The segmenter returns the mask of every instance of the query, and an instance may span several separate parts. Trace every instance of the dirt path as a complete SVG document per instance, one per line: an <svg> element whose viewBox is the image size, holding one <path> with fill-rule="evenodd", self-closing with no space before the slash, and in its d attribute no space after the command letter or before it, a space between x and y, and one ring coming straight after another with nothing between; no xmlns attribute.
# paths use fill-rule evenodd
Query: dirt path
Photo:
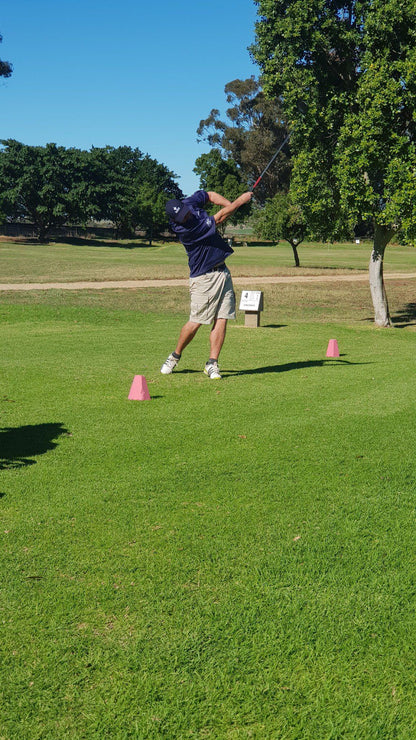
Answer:
<svg viewBox="0 0 416 740"><path fill-rule="evenodd" d="M134 280L102 281L53 282L49 283L0 283L0 291L62 290L78 290L129 289L188 286L189 282L185 277L181 279L168 279L162 280L156 279ZM347 274L296 276L267 276L233 277L234 285L267 284L304 283L339 282L368 282L368 273L353 273ZM416 279L416 273L392 273L383 275L385 279Z"/></svg>

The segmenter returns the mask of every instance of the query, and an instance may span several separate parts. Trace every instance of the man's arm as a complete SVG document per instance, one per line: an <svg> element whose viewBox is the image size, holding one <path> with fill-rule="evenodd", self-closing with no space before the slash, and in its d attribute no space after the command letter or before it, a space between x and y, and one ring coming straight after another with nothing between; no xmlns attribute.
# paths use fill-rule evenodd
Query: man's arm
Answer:
<svg viewBox="0 0 416 740"><path fill-rule="evenodd" d="M217 224L221 223L227 219L230 215L240 207L250 201L253 195L252 191L247 191L241 195L233 202L228 204L213 216L216 223Z"/></svg>
<svg viewBox="0 0 416 740"><path fill-rule="evenodd" d="M208 196L209 200L212 204L223 206L231 205L230 204L231 202L227 199L219 194L213 191L207 191Z"/></svg>

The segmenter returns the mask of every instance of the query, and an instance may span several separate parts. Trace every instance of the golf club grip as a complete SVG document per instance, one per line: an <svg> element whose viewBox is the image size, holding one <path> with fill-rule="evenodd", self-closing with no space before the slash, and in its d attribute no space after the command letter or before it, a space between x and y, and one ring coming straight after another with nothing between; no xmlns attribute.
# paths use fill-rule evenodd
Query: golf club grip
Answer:
<svg viewBox="0 0 416 740"><path fill-rule="evenodd" d="M262 175L260 175L254 184L252 188L252 192L258 184L262 178Z"/></svg>

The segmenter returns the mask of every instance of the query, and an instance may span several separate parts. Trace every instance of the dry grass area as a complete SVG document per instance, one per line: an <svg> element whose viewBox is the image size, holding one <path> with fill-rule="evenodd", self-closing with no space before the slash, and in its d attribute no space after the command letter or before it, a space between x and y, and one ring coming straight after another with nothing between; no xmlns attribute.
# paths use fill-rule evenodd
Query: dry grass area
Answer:
<svg viewBox="0 0 416 740"><path fill-rule="evenodd" d="M21 242L0 240L1 283L97 281L166 278L164 279L188 278L187 259L181 244L173 242L159 242L150 247L142 241L116 243L90 240L75 240L71 243L57 243L41 244L28 241ZM364 275L367 271L371 250L370 243L357 245L349 243L328 245L315 243L303 244L299 247L301 268L294 267L292 250L288 244L283 242L276 246L264 244L248 246L237 245L229 263L233 276L289 276L330 275L359 273ZM416 272L416 249L389 245L385 260L385 272Z"/></svg>
<svg viewBox="0 0 416 740"><path fill-rule="evenodd" d="M116 288L101 290L52 290L17 293L0 292L2 303L86 306L113 311L123 310L154 314L176 314L186 318L189 309L187 260L182 245L172 242L156 243L151 249L142 241L111 243L78 240L74 243L52 243L44 245L28 241L20 242L2 239L0 243L0 256L2 267L1 283L30 283L156 279L184 279L183 287ZM233 277L239 279L236 284L237 306L243 288L264 290L264 307L262 326L295 322L313 322L373 323L373 312L367 275L371 244L302 244L300 250L302 268L296 269L293 265L292 251L289 245L282 243L275 247L269 245L237 246L229 262ZM396 326L412 325L416 322L415 281L409 274L416 272L416 249L389 244L385 260L386 275L397 273L397 278L386 280L387 292L393 320ZM258 277L289 277L299 281L289 284L270 284L254 279ZM318 276L322 282L304 282L309 276ZM244 314L238 311L237 324L244 324ZM245 287L243 277L251 278ZM409 278L398 277L408 272ZM344 281L348 275L352 280Z"/></svg>
<svg viewBox="0 0 416 740"><path fill-rule="evenodd" d="M249 288L263 290L264 296L264 311L260 319L263 326L296 322L312 322L373 323L373 311L369 287L366 282L350 282L270 284L264 285L260 282L256 284L250 283ZM6 304L93 307L107 311L135 311L148 314L176 314L185 319L189 310L189 300L188 287L165 287L136 289L86 290L54 290L19 292L1 292L1 302ZM396 326L416 325L415 279L410 279L388 280L387 291L392 318ZM237 310L237 324L244 324L244 313ZM242 288L239 284L236 288L237 305L238 309Z"/></svg>

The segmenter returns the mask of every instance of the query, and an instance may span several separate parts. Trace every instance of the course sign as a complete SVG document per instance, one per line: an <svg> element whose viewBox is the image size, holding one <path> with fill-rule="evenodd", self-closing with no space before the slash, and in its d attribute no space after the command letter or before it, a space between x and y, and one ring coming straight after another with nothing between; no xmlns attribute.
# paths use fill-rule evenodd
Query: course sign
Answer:
<svg viewBox="0 0 416 740"><path fill-rule="evenodd" d="M263 308L263 295L262 291L246 291L246 290L242 292L241 296L239 309L246 311L261 311Z"/></svg>
<svg viewBox="0 0 416 740"><path fill-rule="evenodd" d="M263 291L253 291L243 290L240 301L239 309L245 312L245 326L252 327L256 327L260 326L260 313L263 309Z"/></svg>

